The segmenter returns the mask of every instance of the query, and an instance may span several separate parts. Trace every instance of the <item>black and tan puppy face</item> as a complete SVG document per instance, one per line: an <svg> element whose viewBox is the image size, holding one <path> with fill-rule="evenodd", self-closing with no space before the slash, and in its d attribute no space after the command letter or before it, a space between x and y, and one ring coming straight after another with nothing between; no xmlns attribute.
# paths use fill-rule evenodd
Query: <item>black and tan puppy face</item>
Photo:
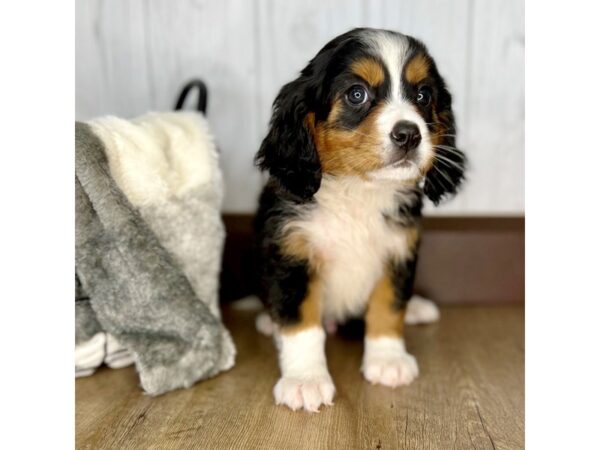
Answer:
<svg viewBox="0 0 600 450"><path fill-rule="evenodd" d="M326 45L302 72L298 79L284 87L276 100L271 129L258 156L260 167L273 169L273 165L286 161L271 161L265 165L270 145L291 145L285 152L284 158L295 152L293 142L285 143L286 136L292 138L301 134L300 142L309 142L313 156L305 149L299 149L301 171L302 164L310 161L309 167L319 167L319 176L306 192L317 190L322 172L335 176L354 175L373 180L393 180L410 186L425 180L425 192L436 204L445 193L454 193L462 178L465 161L463 154L455 148L455 129L450 96L433 60L422 43L410 37L390 31L369 29L356 29L338 37ZM296 179L292 170L287 172L289 181ZM294 131L293 121L303 129Z"/></svg>
<svg viewBox="0 0 600 450"><path fill-rule="evenodd" d="M328 93L328 113L314 121L312 128L323 172L338 175L354 174L374 178L390 178L411 182L419 179L432 168L435 156L435 146L443 143L443 136L454 132L447 116L451 114L450 102L443 81L437 72L434 62L422 45L413 39L402 35L383 31L365 30L349 40L338 51L336 64L329 70L338 71L330 77L332 83L324 88ZM309 112L309 124L314 120Z"/></svg>

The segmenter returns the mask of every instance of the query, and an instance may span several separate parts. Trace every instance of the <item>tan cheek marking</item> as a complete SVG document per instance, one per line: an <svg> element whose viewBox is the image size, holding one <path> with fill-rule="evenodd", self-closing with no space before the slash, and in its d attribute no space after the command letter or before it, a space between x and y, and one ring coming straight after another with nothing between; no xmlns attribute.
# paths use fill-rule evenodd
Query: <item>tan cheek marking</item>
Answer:
<svg viewBox="0 0 600 450"><path fill-rule="evenodd" d="M429 63L426 57L422 54L418 54L410 60L406 67L405 72L405 77L408 82L412 84L417 84L427 77L429 70Z"/></svg>
<svg viewBox="0 0 600 450"><path fill-rule="evenodd" d="M368 302L367 311L365 316L366 328L366 335L368 338L389 337L402 337L404 325L404 309L399 309L394 306L395 297L393 284L390 275L386 273L379 281L372 292Z"/></svg>
<svg viewBox="0 0 600 450"><path fill-rule="evenodd" d="M440 134L445 133L442 131L438 133L439 125L437 116L435 110L433 110L432 115L432 121L436 124L434 130L429 132L430 140L433 147L432 152L428 155L427 159L423 161L420 165L420 169L422 173L426 173L432 169L434 163L436 150L435 146L441 144Z"/></svg>
<svg viewBox="0 0 600 450"><path fill-rule="evenodd" d="M300 306L299 311L300 320L296 323L291 325L282 326L280 332L283 334L294 334L309 328L317 326L321 327L321 308L322 288L323 284L319 276L313 275L308 283L306 295Z"/></svg>
<svg viewBox="0 0 600 450"><path fill-rule="evenodd" d="M433 132L431 134L431 141L433 145L438 145L442 143L444 139L444 134L447 134L447 129L444 123L446 116L444 113L438 114L435 109L435 105L433 105L432 116L433 123L435 124Z"/></svg>
<svg viewBox="0 0 600 450"><path fill-rule="evenodd" d="M432 113L432 120L435 125L433 131L430 132L430 137L431 143L434 148L433 151L434 156L436 152L435 146L443 144L446 137L445 135L449 132L447 125L446 125L449 121L446 111L438 114L435 109L435 105L434 103ZM427 172L431 169L434 163L435 157L432 155L429 159L422 164L422 171Z"/></svg>
<svg viewBox="0 0 600 450"><path fill-rule="evenodd" d="M342 128L335 122L342 108L342 100L337 99L333 105L327 121L317 124L314 128L315 141L323 172L338 175L362 175L382 167L384 163L380 155L381 143L378 134L376 122L380 112L380 107L375 107L357 128L351 130Z"/></svg>
<svg viewBox="0 0 600 450"><path fill-rule="evenodd" d="M313 112L309 112L305 117L304 122L305 125L314 139L315 135L314 122L315 118Z"/></svg>
<svg viewBox="0 0 600 450"><path fill-rule="evenodd" d="M409 61L405 69L405 79L411 84L416 85L428 76L430 67L429 59L423 54L418 54ZM447 133L447 128L444 124L445 117L443 117L443 114L438 115L435 110L435 104L432 104L432 121L436 124L433 131L430 134L431 142L433 146L439 145L443 143L445 133ZM435 148L432 155L420 164L421 173L425 173L432 169L434 161Z"/></svg>
<svg viewBox="0 0 600 450"><path fill-rule="evenodd" d="M411 228L406 228L405 231L406 234L408 247L410 251L414 253L417 249L419 244L421 231L419 227L413 227Z"/></svg>
<svg viewBox="0 0 600 450"><path fill-rule="evenodd" d="M354 62L351 66L350 70L371 85L375 87L380 85L384 82L385 76L384 70L379 62L371 58L364 58Z"/></svg>

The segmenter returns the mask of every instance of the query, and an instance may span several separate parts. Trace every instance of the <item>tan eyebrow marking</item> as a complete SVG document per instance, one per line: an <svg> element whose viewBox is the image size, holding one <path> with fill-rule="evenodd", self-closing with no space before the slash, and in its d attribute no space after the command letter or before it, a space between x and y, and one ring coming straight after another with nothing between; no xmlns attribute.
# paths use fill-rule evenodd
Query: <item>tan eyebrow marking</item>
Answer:
<svg viewBox="0 0 600 450"><path fill-rule="evenodd" d="M430 65L429 60L422 54L418 54L410 60L407 65L405 69L405 77L408 82L412 84L417 84L428 76Z"/></svg>
<svg viewBox="0 0 600 450"><path fill-rule="evenodd" d="M372 58L362 58L353 63L350 68L352 72L360 77L372 86L379 86L384 82L385 74L382 65L376 60Z"/></svg>

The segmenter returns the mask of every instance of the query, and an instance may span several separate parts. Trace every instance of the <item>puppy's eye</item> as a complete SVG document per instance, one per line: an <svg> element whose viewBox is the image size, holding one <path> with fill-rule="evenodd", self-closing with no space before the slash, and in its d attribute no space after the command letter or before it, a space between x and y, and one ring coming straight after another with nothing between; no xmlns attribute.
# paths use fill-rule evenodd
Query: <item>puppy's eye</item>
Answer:
<svg viewBox="0 0 600 450"><path fill-rule="evenodd" d="M347 91L346 97L349 103L354 106L358 106L364 104L368 99L368 94L366 90L363 86L359 85L354 85Z"/></svg>
<svg viewBox="0 0 600 450"><path fill-rule="evenodd" d="M416 102L423 106L427 106L430 104L432 97L432 93L430 88L426 86L422 86L417 93Z"/></svg>

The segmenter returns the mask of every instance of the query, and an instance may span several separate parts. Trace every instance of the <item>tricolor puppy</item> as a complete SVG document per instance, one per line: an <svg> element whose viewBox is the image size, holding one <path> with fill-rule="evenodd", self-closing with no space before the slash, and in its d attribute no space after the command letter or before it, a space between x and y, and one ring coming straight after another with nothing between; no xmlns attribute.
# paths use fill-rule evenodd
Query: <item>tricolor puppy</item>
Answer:
<svg viewBox="0 0 600 450"><path fill-rule="evenodd" d="M366 329L362 372L368 381L394 387L410 383L418 374L417 360L406 351L403 335L406 305L412 294L420 235L421 210L424 194L436 204L446 195L455 193L463 177L465 157L455 146L455 128L450 95L426 47L414 38L390 31L363 28L352 30L332 40L310 61L297 79L283 86L275 101L269 131L256 157L257 165L271 174L262 194L256 222L263 298L278 329L277 336L281 376L274 389L276 403L317 412L321 404L331 405L335 390L325 359L323 321L341 321L364 314Z"/></svg>

